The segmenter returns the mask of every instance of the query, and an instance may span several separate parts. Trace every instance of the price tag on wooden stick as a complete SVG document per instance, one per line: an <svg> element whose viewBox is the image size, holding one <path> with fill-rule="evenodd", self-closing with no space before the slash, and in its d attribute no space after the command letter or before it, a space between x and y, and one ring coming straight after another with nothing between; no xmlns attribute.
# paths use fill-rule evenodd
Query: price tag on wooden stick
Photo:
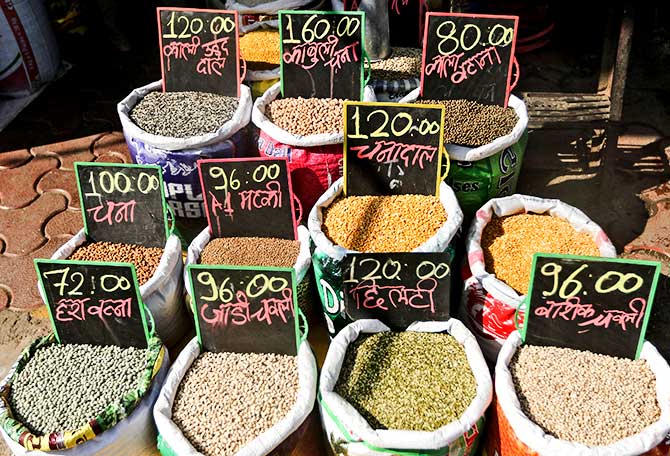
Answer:
<svg viewBox="0 0 670 456"><path fill-rule="evenodd" d="M450 13L428 13L426 17L421 82L421 96L425 99L463 99L476 101L483 104L498 105L506 107L509 95L518 20L518 16L503 16Z"/></svg>
<svg viewBox="0 0 670 456"><path fill-rule="evenodd" d="M246 267L223 265L219 266L205 265L189 265L187 269L193 295L193 305L199 342L204 350L215 352L239 352L272 353L296 355L298 347L298 331L295 271L291 268Z"/></svg>
<svg viewBox="0 0 670 456"><path fill-rule="evenodd" d="M526 344L565 347L620 357L638 359L642 347L661 268L660 263L638 260L545 254L535 254L522 332L522 338Z"/></svg>
<svg viewBox="0 0 670 456"><path fill-rule="evenodd" d="M113 345L128 347L147 348L149 335L145 314L145 309L141 299L134 266L130 264L61 260L35 259L35 266L40 286L45 298L55 335L60 343L76 344Z"/></svg>
<svg viewBox="0 0 670 456"><path fill-rule="evenodd" d="M389 103L344 102L344 192L346 196L359 195L386 195L409 194L438 195L443 160L448 160L447 154L443 152L443 106Z"/></svg>
<svg viewBox="0 0 670 456"><path fill-rule="evenodd" d="M157 8L163 91L200 91L235 97L240 97L240 62L238 26L238 13L234 11L180 8Z"/></svg>

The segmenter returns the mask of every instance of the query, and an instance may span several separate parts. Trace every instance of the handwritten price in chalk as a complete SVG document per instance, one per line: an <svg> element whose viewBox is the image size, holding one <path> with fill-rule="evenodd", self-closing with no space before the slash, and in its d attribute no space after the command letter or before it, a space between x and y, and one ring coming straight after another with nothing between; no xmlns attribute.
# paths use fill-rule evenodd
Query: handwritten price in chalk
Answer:
<svg viewBox="0 0 670 456"><path fill-rule="evenodd" d="M558 293L559 298L566 299L574 297L582 291L584 285L577 277L588 269L589 265L585 263L568 275L568 277L561 281L560 274L564 267L554 262L544 264L539 271L544 276L553 278L553 285L550 291L542 291L543 297L549 297ZM632 293L640 289L644 285L644 280L640 275L633 273L624 273L617 271L609 271L599 276L594 285L594 289L597 293L604 294L615 292L620 292L626 294Z"/></svg>
<svg viewBox="0 0 670 456"><path fill-rule="evenodd" d="M241 184L239 179L235 178L235 175L238 169L232 169L228 174L222 167L211 167L209 170L209 175L214 179L221 179L221 184L213 186L215 190L238 190ZM261 183L267 180L272 180L278 178L281 170L279 164L263 165L258 166L251 174L253 181L257 183ZM247 170L247 175L250 175Z"/></svg>
<svg viewBox="0 0 670 456"><path fill-rule="evenodd" d="M66 267L62 269L53 270L41 273L45 279L50 279L52 275L59 282L51 282L53 286L57 289L60 296L80 296L83 294L80 290L86 278L82 272L76 271L71 271L71 267ZM93 275L88 275L91 285L91 294L93 294L97 284L102 291L111 293L120 290L128 290L132 287L128 278L111 274L105 274L97 278Z"/></svg>
<svg viewBox="0 0 670 456"><path fill-rule="evenodd" d="M178 13L174 11L170 13L170 18L166 24L169 29L169 33L164 33L162 38L177 38L181 39L190 38L194 35L198 35L203 31L205 24L201 18L197 17L192 17ZM234 30L236 25L234 19L228 16L216 16L208 20L209 32L214 35L218 35L222 33L230 33ZM175 26L180 24L181 29L177 35Z"/></svg>
<svg viewBox="0 0 670 456"><path fill-rule="evenodd" d="M487 42L481 41L483 33L480 27L476 24L470 23L465 25L461 28L459 34L459 28L454 21L448 20L439 25L436 32L437 37L441 39L438 45L438 50L441 55L450 55L460 49L466 51L470 51L478 45L483 46L504 47L508 46L513 42L514 36L514 27L506 27L501 24L496 24L488 28Z"/></svg>
<svg viewBox="0 0 670 456"><path fill-rule="evenodd" d="M319 15L313 15L307 18L304 23L301 30L301 35L302 41L294 38L293 20L291 15L287 15L287 20L286 29L289 34L288 38L281 41L287 44L310 43L316 40L322 39L331 32L331 28L337 37L351 37L358 31L361 25L361 20L357 17L343 16L336 25L332 26L330 22L325 18L318 19Z"/></svg>
<svg viewBox="0 0 670 456"><path fill-rule="evenodd" d="M369 127L375 118L381 121L375 130L368 135L361 133L360 128L361 121L360 106L355 106L353 116L355 130L352 134L348 134L348 138L355 139L382 138L389 138L391 133L395 137L399 138L417 131L420 135L435 134L440 131L440 123L425 118L415 119L408 112L400 112L394 115L392 119L387 111L383 109L378 109L374 110L364 117L366 123Z"/></svg>
<svg viewBox="0 0 670 456"><path fill-rule="evenodd" d="M349 278L344 281L346 283L357 283L365 281L382 279L389 280L400 280L400 275L404 265L399 261L389 259L382 265L379 259L371 258L364 258L359 260L357 256L353 256L350 266L349 273ZM437 263L430 261L424 260L417 265L414 269L414 276L420 280L432 278L439 279L443 279L450 274L450 268L448 264L443 262ZM362 273L358 268L365 269L367 264L367 272Z"/></svg>

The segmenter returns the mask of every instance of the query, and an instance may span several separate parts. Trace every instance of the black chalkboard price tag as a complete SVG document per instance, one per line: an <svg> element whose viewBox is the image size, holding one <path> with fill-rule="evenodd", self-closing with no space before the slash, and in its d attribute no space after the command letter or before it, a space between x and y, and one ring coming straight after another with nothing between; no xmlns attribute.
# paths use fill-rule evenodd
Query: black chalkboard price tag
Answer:
<svg viewBox="0 0 670 456"><path fill-rule="evenodd" d="M150 247L164 248L168 235L167 211L165 205L163 182L161 168L154 165L106 164L75 162L75 172L83 215L86 234L90 240L134 244Z"/></svg>
<svg viewBox="0 0 670 456"><path fill-rule="evenodd" d="M353 320L374 318L378 319L394 330L404 330L414 321L445 321L449 318L451 270L449 265L450 255L445 253L357 253L345 255L343 266L343 282L345 311L348 317Z"/></svg>
<svg viewBox="0 0 670 456"><path fill-rule="evenodd" d="M448 160L448 156L443 152L443 119L444 107L436 105L419 105L392 103L344 102L344 192L346 196L361 195L385 195L408 194L438 195L439 189L442 160Z"/></svg>
<svg viewBox="0 0 670 456"><path fill-rule="evenodd" d="M522 333L522 338L526 344L565 347L625 358L638 359L642 347L661 268L660 263L638 260L544 254L535 254Z"/></svg>
<svg viewBox="0 0 670 456"><path fill-rule="evenodd" d="M335 98L361 100L363 96L364 82L364 65L363 52L365 16L363 12L284 11L279 11L281 54L281 92L283 97L326 98Z"/></svg>
<svg viewBox="0 0 670 456"><path fill-rule="evenodd" d="M59 343L70 344L113 345L128 347L147 348L149 335L145 314L145 308L141 300L134 265L125 263L111 263L80 261L37 259L34 261L40 287L45 297L55 335Z"/></svg>
<svg viewBox="0 0 670 456"><path fill-rule="evenodd" d="M157 8L163 91L171 92L180 91L200 91L235 97L239 97L240 81L240 71L238 23L238 15L236 11L181 8Z"/></svg>
<svg viewBox="0 0 670 456"><path fill-rule="evenodd" d="M211 234L215 237L271 237L289 239L297 239L297 225L293 204L294 200L287 159L283 158L271 159L258 157L238 159L216 159L198 160L198 164L206 212Z"/></svg>
<svg viewBox="0 0 670 456"><path fill-rule="evenodd" d="M421 96L425 99L461 99L472 100L484 104L507 106L514 55L518 16L477 15L454 13L427 13L424 29L424 43L421 82Z"/></svg>
<svg viewBox="0 0 670 456"><path fill-rule="evenodd" d="M239 352L272 353L296 355L298 347L298 330L295 273L292 268L247 267L222 265L190 265L187 267L192 293L197 335L202 348L207 351L218 352Z"/></svg>

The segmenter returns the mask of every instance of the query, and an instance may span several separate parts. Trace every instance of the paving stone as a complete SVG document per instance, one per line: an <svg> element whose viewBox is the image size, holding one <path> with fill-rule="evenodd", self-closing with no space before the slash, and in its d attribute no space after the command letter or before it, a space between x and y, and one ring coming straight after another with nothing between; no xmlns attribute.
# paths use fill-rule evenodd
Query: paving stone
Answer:
<svg viewBox="0 0 670 456"><path fill-rule="evenodd" d="M104 155L110 153L122 156L125 163L132 163L127 145L124 137L121 132L113 132L105 135L93 143L93 153L100 158Z"/></svg>
<svg viewBox="0 0 670 456"><path fill-rule="evenodd" d="M29 149L21 149L19 150L9 151L0 153L0 169L7 168L14 168L23 164L27 162L32 156L28 150Z"/></svg>
<svg viewBox="0 0 670 456"><path fill-rule="evenodd" d="M41 178L37 185L37 189L40 194L48 192L56 192L62 194L67 198L69 207L75 209L80 209L80 203L75 174L74 170L68 170L56 169L49 172Z"/></svg>
<svg viewBox="0 0 670 456"><path fill-rule="evenodd" d="M18 209L0 209L0 235L6 243L5 255L26 255L43 245L46 240L43 234L43 227L44 221L66 208L67 201L64 196L54 192L41 194L38 199L28 206Z"/></svg>
<svg viewBox="0 0 670 456"><path fill-rule="evenodd" d="M131 163L130 159L122 154L114 151L109 151L111 152L106 152L99 155L93 162L110 163Z"/></svg>
<svg viewBox="0 0 670 456"><path fill-rule="evenodd" d="M74 235L83 228L83 221L81 211L77 210L67 209L55 215L47 221L44 230L47 238L52 238L63 235Z"/></svg>
<svg viewBox="0 0 670 456"><path fill-rule="evenodd" d="M0 286L9 293L9 308L13 310L29 310L34 309L43 304L41 299L37 290L37 279L33 263L33 258L48 258L61 246L71 238L71 236L59 236L52 239L49 239L47 243L31 254L26 256L0 256L0 276L4 279Z"/></svg>
<svg viewBox="0 0 670 456"><path fill-rule="evenodd" d="M74 162L81 161L87 162L92 160L94 156L92 152L92 144L99 138L103 136L102 134L98 134L72 140L43 146L33 147L30 152L36 157L45 156L52 156L57 157L60 163L59 169L70 170L74 169Z"/></svg>
<svg viewBox="0 0 670 456"><path fill-rule="evenodd" d="M6 289L1 286L0 287L0 310L5 310L9 305L9 301L10 297L9 293Z"/></svg>
<svg viewBox="0 0 670 456"><path fill-rule="evenodd" d="M39 179L51 169L55 169L58 165L58 160L51 157L36 157L22 165L14 168L4 169L0 169L0 206L8 208L19 208L27 205L37 197L36 184Z"/></svg>

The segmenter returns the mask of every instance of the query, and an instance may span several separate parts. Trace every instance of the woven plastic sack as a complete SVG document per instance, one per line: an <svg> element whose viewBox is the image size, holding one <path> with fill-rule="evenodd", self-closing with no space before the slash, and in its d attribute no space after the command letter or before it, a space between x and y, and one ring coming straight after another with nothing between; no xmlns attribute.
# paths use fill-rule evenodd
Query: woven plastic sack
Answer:
<svg viewBox="0 0 670 456"><path fill-rule="evenodd" d="M151 278L144 284L140 286L140 292L143 303L151 313L158 336L169 348L180 342L191 326L191 322L187 311L183 303L182 271L183 265L180 239L172 233L168 238L161 258L156 270ZM80 246L87 242L85 231L82 229L52 255L51 259L66 259ZM112 257L108 261L115 261Z"/></svg>
<svg viewBox="0 0 670 456"><path fill-rule="evenodd" d="M490 373L475 338L460 321L453 318L445 322L416 322L408 327L407 331L451 334L464 348L477 384L476 396L459 419L432 432L401 430L378 430L371 427L355 408L334 391L346 353L347 347L363 333L377 333L391 330L378 320L359 320L347 326L331 342L320 376L319 389L319 403L326 433L329 444L335 453L362 456L386 456L391 455L414 456L468 456L476 454L485 423L485 413L491 401L493 388Z"/></svg>
<svg viewBox="0 0 670 456"><path fill-rule="evenodd" d="M161 80L136 89L117 105L117 109L131 157L136 164L156 164L162 168L166 192L166 201L178 218L205 218L204 206L196 162L200 159L213 158L229 158L245 156L247 152L247 136L245 128L249 123L252 105L251 92L247 86L241 84L239 105L232 119L225 123L214 133L187 138L176 138L150 134L141 129L130 119L129 114L139 101L150 92L162 90Z"/></svg>
<svg viewBox="0 0 670 456"><path fill-rule="evenodd" d="M322 438L320 432L311 425L312 435L306 435L302 424L306 423L315 406L317 375L316 361L308 342L303 339L298 352L298 364L299 386L297 400L287 415L275 425L251 441L238 451L234 456L243 456L288 455L298 443L294 435L301 434L302 439L309 440ZM163 456L177 455L182 456L203 456L190 443L177 426L171 419L173 403L180 383L191 365L201 352L197 339L193 338L176 359L168 375L154 408L154 417L159 433L159 449Z"/></svg>
<svg viewBox="0 0 670 456"><path fill-rule="evenodd" d="M617 257L615 248L603 230L580 210L557 199L544 199L531 196L517 194L502 198L493 199L480 208L471 224L466 240L467 262L463 268L464 292L462 296L461 319L477 337L487 359L494 364L501 346L510 333L515 330L515 315L525 298L486 270L483 250L480 243L484 228L494 215L501 216L523 213L549 214L567 220L577 232L588 232L598 246L602 257ZM519 321L523 316L523 312L520 308Z"/></svg>
<svg viewBox="0 0 670 456"><path fill-rule="evenodd" d="M260 130L257 142L259 155L273 157L288 157L294 192L299 199L305 212L309 211L320 196L343 174L343 133L307 135L308 136L294 135L272 123L265 115L265 110L270 103L280 96L281 91L280 82L271 87L260 97L255 101L252 114L252 121ZM364 101L375 101L374 91L367 85L364 91Z"/></svg>
<svg viewBox="0 0 670 456"><path fill-rule="evenodd" d="M60 57L57 43L43 1L37 0L1 0L0 5L0 60L0 93L7 96L22 97L39 90L41 86L53 80L57 75L60 64Z"/></svg>
<svg viewBox="0 0 670 456"><path fill-rule="evenodd" d="M467 220L471 218L478 208L492 198L506 196L515 193L528 138L527 132L528 116L526 107L523 101L511 94L507 105L515 110L518 120L512 131L507 135L497 138L490 143L477 147L469 147L453 144L444 144L451 158L449 172L445 180L454 190ZM413 103L419 96L420 88L418 88L399 101L403 103Z"/></svg>
<svg viewBox="0 0 670 456"><path fill-rule="evenodd" d="M351 322L344 311L344 303L342 283L342 261L347 253L356 253L332 242L322 230L323 210L342 194L343 188L343 179L339 178L319 199L309 215L308 224L312 240L315 246L312 257L317 288L326 318L327 327L332 338L339 330ZM454 250L451 244L461 227L463 216L453 191L444 183L440 183L440 199L447 215L447 219L438 232L412 252L444 252L451 253L450 262L453 258Z"/></svg>
<svg viewBox="0 0 670 456"><path fill-rule="evenodd" d="M151 450L154 446L156 432L153 422L151 412L169 367L169 354L158 338L154 337L150 340L148 361L140 383L135 390L128 393L121 401L120 407L111 405L100 415L86 425L76 430L57 432L43 437L33 436L24 425L13 418L9 402L10 387L14 378L25 366L37 349L57 343L54 335L39 338L24 350L0 385L0 433L14 455L27 456L53 455L74 456L102 456L139 455Z"/></svg>
<svg viewBox="0 0 670 456"><path fill-rule="evenodd" d="M668 455L668 446L663 442L670 431L670 367L652 344L644 342L640 358L645 359L656 378L657 399L661 410L660 419L639 433L606 446L591 447L583 444L561 440L547 434L527 417L521 409L509 368L509 363L521 343L520 333L516 331L509 336L501 349L495 369L495 389L496 397L495 418L487 436L485 456L533 456L537 455L548 456L607 456Z"/></svg>

